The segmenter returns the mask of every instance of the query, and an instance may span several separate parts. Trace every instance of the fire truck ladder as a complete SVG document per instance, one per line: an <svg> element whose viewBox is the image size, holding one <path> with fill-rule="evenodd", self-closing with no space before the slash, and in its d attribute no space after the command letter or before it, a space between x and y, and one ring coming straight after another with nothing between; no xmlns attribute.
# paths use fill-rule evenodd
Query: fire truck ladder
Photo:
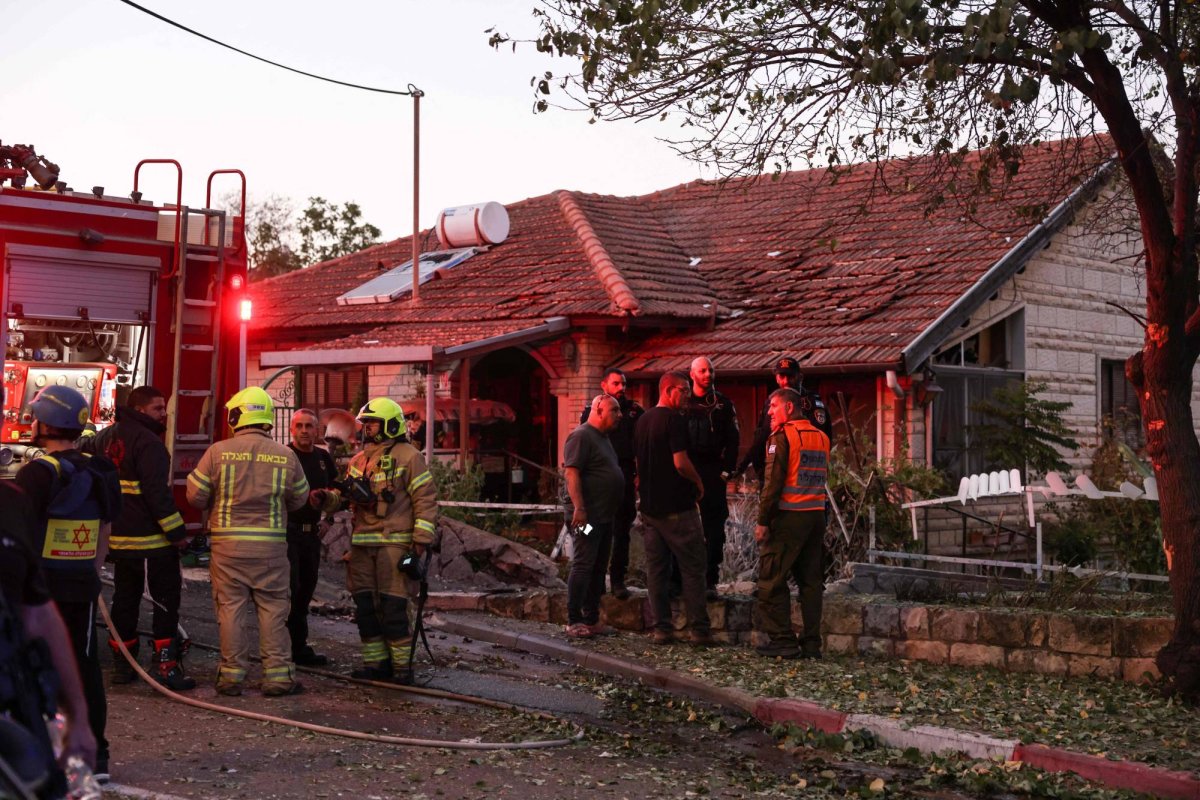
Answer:
<svg viewBox="0 0 1200 800"><path fill-rule="evenodd" d="M190 209L180 206L180 233L174 279L176 283L175 310L173 321L174 345L172 412L169 416L167 438L170 448L173 486L182 486L203 453L213 442L218 410L215 396L221 352L221 314L225 276L225 212L212 209ZM193 214L202 216L206 242L215 222L216 244L189 244L188 225ZM202 523L188 523L189 531L196 532L203 528Z"/></svg>

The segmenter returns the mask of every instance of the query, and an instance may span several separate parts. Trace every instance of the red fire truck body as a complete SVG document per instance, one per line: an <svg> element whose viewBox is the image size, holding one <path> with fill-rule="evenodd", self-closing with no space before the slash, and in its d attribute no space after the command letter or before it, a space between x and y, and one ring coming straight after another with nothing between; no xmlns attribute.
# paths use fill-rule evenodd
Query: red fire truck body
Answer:
<svg viewBox="0 0 1200 800"><path fill-rule="evenodd" d="M74 192L31 168L28 173L48 189L3 184L19 170L4 168L5 147L0 146L0 313L0 347L4 354L4 401L0 426L0 478L9 477L38 452L31 445L29 404L40 387L55 383L79 389L91 402L95 427L108 425L134 385L153 385L169 398L166 443L172 454L173 480L182 499L183 479L207 446L225 434L222 405L245 381L243 295L246 280L246 253L242 219L208 208L182 207L182 171L176 162L142 162L134 172L133 192L129 198L107 196L99 186L91 193ZM157 205L142 198L137 190L138 172L146 163L173 164L179 171L179 189L175 204ZM215 171L208 179L210 197ZM244 176L240 185L245 208Z"/></svg>

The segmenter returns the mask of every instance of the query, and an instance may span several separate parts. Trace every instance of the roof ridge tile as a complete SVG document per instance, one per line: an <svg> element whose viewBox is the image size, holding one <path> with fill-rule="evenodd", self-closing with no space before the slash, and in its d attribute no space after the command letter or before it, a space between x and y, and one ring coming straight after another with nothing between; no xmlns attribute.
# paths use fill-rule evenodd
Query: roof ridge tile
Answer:
<svg viewBox="0 0 1200 800"><path fill-rule="evenodd" d="M641 309L640 304L624 276L612 259L583 210L570 191L560 190L556 193L561 211L580 241L588 259L610 299L621 313L629 315L640 315Z"/></svg>

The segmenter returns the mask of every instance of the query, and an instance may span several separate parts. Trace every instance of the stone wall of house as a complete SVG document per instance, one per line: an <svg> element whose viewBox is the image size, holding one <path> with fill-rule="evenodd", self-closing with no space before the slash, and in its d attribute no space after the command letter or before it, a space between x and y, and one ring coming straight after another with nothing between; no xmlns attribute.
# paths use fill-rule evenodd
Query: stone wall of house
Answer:
<svg viewBox="0 0 1200 800"><path fill-rule="evenodd" d="M1081 445L1077 452L1063 453L1074 474L1090 471L1093 453L1100 442L1102 360L1124 360L1143 346L1143 331L1139 323L1111 303L1141 314L1145 308L1144 270L1138 258L1141 246L1136 223L1109 191L1051 239L1047 246L975 313L961 333L966 336L1018 312L1024 317L1024 351L1013 355L1012 369L1024 369L1029 380L1047 383L1044 399L1071 403L1064 416ZM919 519L932 552L960 554L963 540L961 516L945 510L930 512L927 529L923 513ZM1014 527L1025 527L1022 505L1009 499L974 502L966 510L991 520L1002 520ZM990 534L984 524L968 520L967 548L970 553L984 555L993 545L1007 551L1007 537ZM1200 379L1193 390L1193 412L1200 415ZM1035 505L1040 509L1045 500L1037 496Z"/></svg>
<svg viewBox="0 0 1200 800"><path fill-rule="evenodd" d="M1076 472L1090 468L1092 451L1098 446L1101 411L1100 360L1124 360L1142 347L1143 327L1113 303L1138 314L1144 314L1146 301L1144 269L1138 257L1142 245L1135 218L1128 217L1110 192L1105 194L1051 239L1047 246L1030 260L1023 273L1017 275L974 315L965 331L972 331L1023 308L1025 333L1024 366L1028 379L1047 383L1046 399L1071 403L1065 416L1081 444L1080 452L1064 454ZM1200 414L1200 383L1193 389L1193 411Z"/></svg>
<svg viewBox="0 0 1200 800"><path fill-rule="evenodd" d="M586 329L550 343L538 349L538 353L556 369L557 377L551 376L550 391L557 399L558 406L556 435L558 450L556 463L561 464L563 444L568 436L579 424L581 411L600 390L599 386L604 369L615 361L617 350L606 337L604 329Z"/></svg>

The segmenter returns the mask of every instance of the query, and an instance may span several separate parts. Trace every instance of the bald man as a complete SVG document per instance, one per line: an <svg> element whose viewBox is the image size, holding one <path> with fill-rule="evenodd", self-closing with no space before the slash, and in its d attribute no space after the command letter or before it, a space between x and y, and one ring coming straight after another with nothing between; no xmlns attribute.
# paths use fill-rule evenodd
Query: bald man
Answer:
<svg viewBox="0 0 1200 800"><path fill-rule="evenodd" d="M691 362L690 370L691 390L684 408L689 438L688 456L702 479L704 490L700 508L707 557L706 584L709 599L717 599L716 589L725 541L725 524L729 514L725 479L721 474L733 472L736 466L740 437L736 410L731 400L714 388L716 371L708 357L698 357Z"/></svg>

